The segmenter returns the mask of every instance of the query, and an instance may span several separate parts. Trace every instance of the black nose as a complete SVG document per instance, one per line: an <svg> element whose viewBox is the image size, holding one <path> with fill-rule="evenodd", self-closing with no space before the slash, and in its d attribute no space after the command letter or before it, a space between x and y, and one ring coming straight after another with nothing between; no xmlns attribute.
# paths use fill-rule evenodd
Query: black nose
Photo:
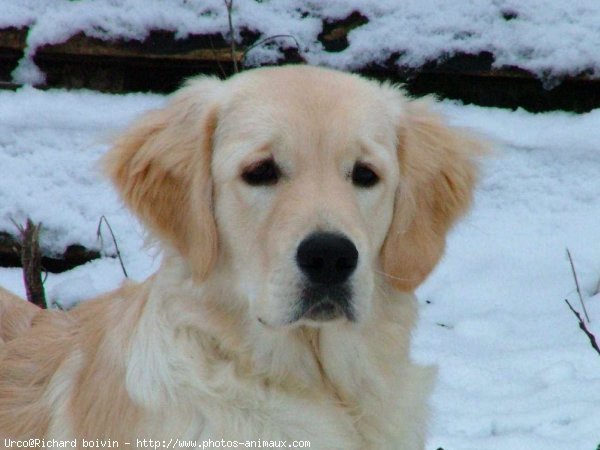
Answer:
<svg viewBox="0 0 600 450"><path fill-rule="evenodd" d="M314 233L305 238L300 244L297 251L296 260L298 265L311 282L322 284L333 284L345 282L355 269L358 261L358 252L354 244L347 238L342 235L322 232L324 233Z"/></svg>

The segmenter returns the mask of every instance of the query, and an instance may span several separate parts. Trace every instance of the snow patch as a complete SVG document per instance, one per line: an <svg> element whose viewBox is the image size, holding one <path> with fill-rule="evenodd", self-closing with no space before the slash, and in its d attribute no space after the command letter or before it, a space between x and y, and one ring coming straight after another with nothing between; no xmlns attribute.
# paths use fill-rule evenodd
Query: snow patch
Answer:
<svg viewBox="0 0 600 450"><path fill-rule="evenodd" d="M596 0L579 0L575 3L558 0L482 0L465 2L441 0L408 1L386 0L347 0L332 2L286 0L282 1L239 1L234 3L233 19L236 32L246 29L258 32L263 38L281 34L293 35L300 44L300 51L310 63L345 69L356 69L372 64L392 63L416 69L428 62L450 57L458 53L475 54L490 52L495 56L494 67L515 66L529 71L543 79L548 88L557 84L561 78L586 73L597 78L600 72L600 3ZM0 0L0 7L4 13L0 18L0 27L15 26L29 26L26 55L14 75L15 81L25 83L39 82L40 77L31 64L31 58L42 45L61 43L80 32L102 39L144 40L151 30L168 30L183 38L191 34L228 34L228 23L226 10L221 0L20 0ZM353 12L359 12L370 21L348 33L349 47L338 53L326 53L318 39L324 19L343 19ZM267 46L252 51L248 60L254 65L275 61L280 56L277 48Z"/></svg>

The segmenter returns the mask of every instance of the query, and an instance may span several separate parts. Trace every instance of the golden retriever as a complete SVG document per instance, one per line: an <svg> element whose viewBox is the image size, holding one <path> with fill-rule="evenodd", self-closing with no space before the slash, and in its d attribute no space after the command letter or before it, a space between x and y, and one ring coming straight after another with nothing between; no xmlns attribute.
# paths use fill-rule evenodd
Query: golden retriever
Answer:
<svg viewBox="0 0 600 450"><path fill-rule="evenodd" d="M104 159L107 172L128 207L138 216L165 252L160 270L141 284L127 283L121 289L67 311L41 311L4 291L0 296L0 438L17 441L26 439L67 440L82 448L84 439L135 447L141 438L175 446L173 439L186 439L242 447L253 440L264 444L309 445L314 449L423 449L426 429L427 399L436 370L412 364L409 355L410 334L416 318L415 288L426 278L441 257L449 227L468 209L477 173L476 159L483 145L433 112L429 100L409 100L398 87L331 70L302 66L248 70L225 81L204 77L189 81L164 108L146 114L123 135Z"/></svg>

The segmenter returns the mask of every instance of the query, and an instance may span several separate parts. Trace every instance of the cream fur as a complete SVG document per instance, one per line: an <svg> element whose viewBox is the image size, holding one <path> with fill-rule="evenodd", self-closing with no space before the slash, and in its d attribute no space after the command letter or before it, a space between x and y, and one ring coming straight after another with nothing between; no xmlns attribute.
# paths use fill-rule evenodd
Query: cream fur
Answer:
<svg viewBox="0 0 600 450"><path fill-rule="evenodd" d="M137 439L309 440L313 449L424 449L428 397L436 370L415 365L409 358L410 336L417 314L413 291L431 271L443 253L446 231L468 207L477 173L473 159L482 146L432 112L426 101L409 101L398 88L330 70L293 66L249 71L223 82L208 77L190 81L165 108L146 115L118 140L105 159L108 174L130 208L161 243L165 255L161 270L141 284L125 284L121 289L65 312L39 311L4 291L0 291L0 438L113 439L129 443ZM301 239L314 230L341 231L353 241L359 252L359 265L351 278L357 322L338 320L320 323L289 321L301 277L292 257ZM266 157L275 158L285 174L273 187L249 187L239 179L244 167ZM347 177L356 159L369 163L381 178L380 183L369 189L354 187Z"/></svg>

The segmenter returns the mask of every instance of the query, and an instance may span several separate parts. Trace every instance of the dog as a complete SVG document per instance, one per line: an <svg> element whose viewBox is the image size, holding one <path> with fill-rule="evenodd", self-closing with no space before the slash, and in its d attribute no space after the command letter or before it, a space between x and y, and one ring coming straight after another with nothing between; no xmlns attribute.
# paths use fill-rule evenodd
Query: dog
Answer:
<svg viewBox="0 0 600 450"><path fill-rule="evenodd" d="M109 440L123 447L144 438L165 444L175 439L235 442L308 443L313 449L424 449L428 398L435 376L435 368L416 365L409 357L410 337L417 314L414 292L442 257L448 230L469 207L477 177L478 158L485 146L480 139L452 126L434 110L432 99L410 100L399 87L324 68L303 66L251 69L224 81L209 77L193 78L164 107L146 114L118 138L104 158L105 170L127 206L141 221L164 251L160 270L139 285L130 281L115 291L67 311L42 311L3 290L0 296L0 439L71 440L81 449L83 440Z"/></svg>

